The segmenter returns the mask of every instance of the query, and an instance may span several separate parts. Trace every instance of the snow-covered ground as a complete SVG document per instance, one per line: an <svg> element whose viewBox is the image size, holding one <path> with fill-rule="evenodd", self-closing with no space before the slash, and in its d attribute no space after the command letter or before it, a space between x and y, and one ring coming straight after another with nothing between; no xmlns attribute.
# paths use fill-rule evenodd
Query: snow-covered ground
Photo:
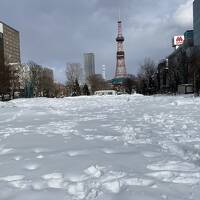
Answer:
<svg viewBox="0 0 200 200"><path fill-rule="evenodd" d="M60 99L20 99L5 103L0 102L0 200L112 200L183 200L200 200L200 98L172 97L163 96L157 97L146 97L138 95L131 96L89 97L80 97Z"/></svg>

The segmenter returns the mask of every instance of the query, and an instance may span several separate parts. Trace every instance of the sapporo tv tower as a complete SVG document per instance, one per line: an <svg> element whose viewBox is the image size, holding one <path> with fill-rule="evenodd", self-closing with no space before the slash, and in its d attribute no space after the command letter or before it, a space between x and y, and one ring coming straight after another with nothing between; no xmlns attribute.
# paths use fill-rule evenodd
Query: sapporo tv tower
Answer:
<svg viewBox="0 0 200 200"><path fill-rule="evenodd" d="M122 33L122 23L120 15L119 14L118 27L118 34L116 39L117 45L117 53L116 60L117 58L116 65L115 77L112 81L112 83L115 89L120 90L125 90L126 83L127 79L127 75L125 61L125 54L123 46L124 39L125 40Z"/></svg>

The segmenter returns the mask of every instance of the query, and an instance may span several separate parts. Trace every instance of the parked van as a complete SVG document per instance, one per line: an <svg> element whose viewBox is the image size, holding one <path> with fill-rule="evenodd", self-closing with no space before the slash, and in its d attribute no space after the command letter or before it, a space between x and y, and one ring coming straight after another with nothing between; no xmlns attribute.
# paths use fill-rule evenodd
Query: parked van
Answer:
<svg viewBox="0 0 200 200"><path fill-rule="evenodd" d="M114 90L103 90L99 91L96 91L94 94L98 96L111 95L117 95L117 92Z"/></svg>

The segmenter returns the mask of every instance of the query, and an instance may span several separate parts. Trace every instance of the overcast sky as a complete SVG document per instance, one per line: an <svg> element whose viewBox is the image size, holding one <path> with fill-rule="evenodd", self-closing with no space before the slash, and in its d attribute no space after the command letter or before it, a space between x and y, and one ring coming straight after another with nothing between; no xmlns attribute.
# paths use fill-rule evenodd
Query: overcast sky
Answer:
<svg viewBox="0 0 200 200"><path fill-rule="evenodd" d="M65 81L64 70L67 62L78 62L83 64L83 53L88 52L94 52L96 56L96 69L97 73L101 73L101 67L104 63L107 67L107 77L111 79L114 75L116 61L116 42L118 11L121 7L121 12L123 24L123 32L125 39L126 62L128 73L137 73L139 65L142 63L145 57L150 57L157 62L172 51L171 42L172 36L178 34L183 34L185 30L192 28L192 6L193 0L0 0L0 20L19 30L21 35L21 53L22 61L25 62L32 60L40 64L54 68L56 80Z"/></svg>

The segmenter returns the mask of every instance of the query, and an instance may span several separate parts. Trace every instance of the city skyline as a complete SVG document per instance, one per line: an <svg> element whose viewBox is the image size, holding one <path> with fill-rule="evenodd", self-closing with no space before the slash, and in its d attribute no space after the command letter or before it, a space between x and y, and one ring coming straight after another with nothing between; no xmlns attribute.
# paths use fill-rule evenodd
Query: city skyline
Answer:
<svg viewBox="0 0 200 200"><path fill-rule="evenodd" d="M126 53L127 73L136 73L140 63L142 63L145 57L150 57L158 62L164 56L173 51L171 47L171 39L174 35L181 34L187 29L192 29L192 0L182 0L162 2L158 1L146 1L144 0L139 2L127 0L123 1L86 1L82 2L78 1L67 1L60 0L58 4L54 1L42 2L38 0L34 1L26 1L22 0L15 2L8 0L2 0L0 11L0 19L20 31L21 35L21 40L22 62L26 62L29 60L33 60L38 63L47 66L54 67L56 78L60 81L64 82L65 78L63 73L67 62L80 62L83 66L83 54L87 52L94 52L96 56L96 69L97 73L101 73L102 65L105 64L108 78L112 78L115 70L115 55L116 49L115 45L116 29L116 22L118 18L118 11L120 6L122 18L124 26L124 35L126 39L125 49ZM8 12L11 4L16 9L11 12Z"/></svg>

